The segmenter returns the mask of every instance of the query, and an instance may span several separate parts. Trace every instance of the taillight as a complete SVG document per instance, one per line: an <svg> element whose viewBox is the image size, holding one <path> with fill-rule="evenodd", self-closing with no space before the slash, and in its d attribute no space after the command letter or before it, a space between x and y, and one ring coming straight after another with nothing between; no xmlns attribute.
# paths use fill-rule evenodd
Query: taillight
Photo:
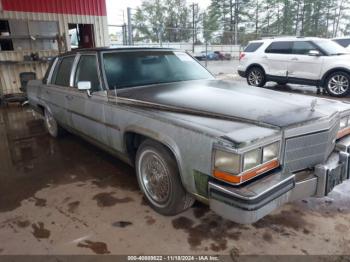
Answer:
<svg viewBox="0 0 350 262"><path fill-rule="evenodd" d="M241 52L243 53L240 53L239 60L241 60L245 57L245 53Z"/></svg>

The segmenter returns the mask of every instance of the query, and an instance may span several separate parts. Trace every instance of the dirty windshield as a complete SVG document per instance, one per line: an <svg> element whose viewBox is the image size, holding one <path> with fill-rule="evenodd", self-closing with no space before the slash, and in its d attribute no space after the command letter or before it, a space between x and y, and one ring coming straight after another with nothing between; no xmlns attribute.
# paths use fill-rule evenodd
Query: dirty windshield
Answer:
<svg viewBox="0 0 350 262"><path fill-rule="evenodd" d="M176 82L192 80L209 79L213 79L212 75L195 60L190 56L184 52L168 51L134 51L132 52L115 52L105 53L103 56L103 60L105 72L108 83L110 89L118 89L128 87L139 86L153 84Z"/></svg>

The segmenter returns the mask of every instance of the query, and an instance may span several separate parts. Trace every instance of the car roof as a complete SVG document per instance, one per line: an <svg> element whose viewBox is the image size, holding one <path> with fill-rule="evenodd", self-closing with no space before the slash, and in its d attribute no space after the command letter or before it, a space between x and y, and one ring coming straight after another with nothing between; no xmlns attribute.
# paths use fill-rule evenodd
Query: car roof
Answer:
<svg viewBox="0 0 350 262"><path fill-rule="evenodd" d="M344 37L340 37L332 38L332 40L337 40L346 39L350 39L350 36L342 36Z"/></svg>
<svg viewBox="0 0 350 262"><path fill-rule="evenodd" d="M262 38L264 39L250 41L249 43L259 43L270 42L287 41L304 41L321 40L328 40L324 38L314 37L298 37L286 36L284 37L278 37Z"/></svg>
<svg viewBox="0 0 350 262"><path fill-rule="evenodd" d="M182 50L173 48L153 47L146 47L136 46L138 47L132 46L123 46L119 47L107 47L87 48L77 49L70 51L69 51L58 56L74 55L78 53L89 52L96 52L115 51L126 51L124 50L131 51L136 51L134 52L147 50L150 51L174 51L185 52Z"/></svg>

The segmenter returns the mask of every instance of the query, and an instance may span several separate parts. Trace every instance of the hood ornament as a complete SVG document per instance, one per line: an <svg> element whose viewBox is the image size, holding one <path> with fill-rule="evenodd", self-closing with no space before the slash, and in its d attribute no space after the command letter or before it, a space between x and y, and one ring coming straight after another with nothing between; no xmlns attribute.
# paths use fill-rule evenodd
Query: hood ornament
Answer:
<svg viewBox="0 0 350 262"><path fill-rule="evenodd" d="M315 108L317 104L317 99L313 99L311 102L311 110L310 108L311 112L313 112L315 111Z"/></svg>

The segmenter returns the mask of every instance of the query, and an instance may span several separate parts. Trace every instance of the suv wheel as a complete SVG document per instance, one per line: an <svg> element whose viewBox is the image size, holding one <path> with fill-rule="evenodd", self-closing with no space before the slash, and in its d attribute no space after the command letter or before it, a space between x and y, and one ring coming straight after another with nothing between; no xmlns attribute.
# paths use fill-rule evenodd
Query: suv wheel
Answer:
<svg viewBox="0 0 350 262"><path fill-rule="evenodd" d="M248 85L259 87L263 87L266 83L266 77L264 72L261 68L257 67L252 67L252 68L248 70L247 77L247 81Z"/></svg>
<svg viewBox="0 0 350 262"><path fill-rule="evenodd" d="M182 184L176 162L168 149L161 144L149 139L142 143L137 152L135 164L138 182L141 189L152 208L159 213L166 215L175 215L189 208L194 202L194 198L188 193L187 193Z"/></svg>
<svg viewBox="0 0 350 262"><path fill-rule="evenodd" d="M345 96L349 93L350 89L350 75L344 72L335 72L328 76L325 82L325 88L327 91L329 95L336 97L343 97Z"/></svg>
<svg viewBox="0 0 350 262"><path fill-rule="evenodd" d="M45 108L44 112L45 124L46 128L48 132L52 137L57 138L61 136L65 133L65 130L61 127L59 125L55 119L54 118L52 114L49 110Z"/></svg>

